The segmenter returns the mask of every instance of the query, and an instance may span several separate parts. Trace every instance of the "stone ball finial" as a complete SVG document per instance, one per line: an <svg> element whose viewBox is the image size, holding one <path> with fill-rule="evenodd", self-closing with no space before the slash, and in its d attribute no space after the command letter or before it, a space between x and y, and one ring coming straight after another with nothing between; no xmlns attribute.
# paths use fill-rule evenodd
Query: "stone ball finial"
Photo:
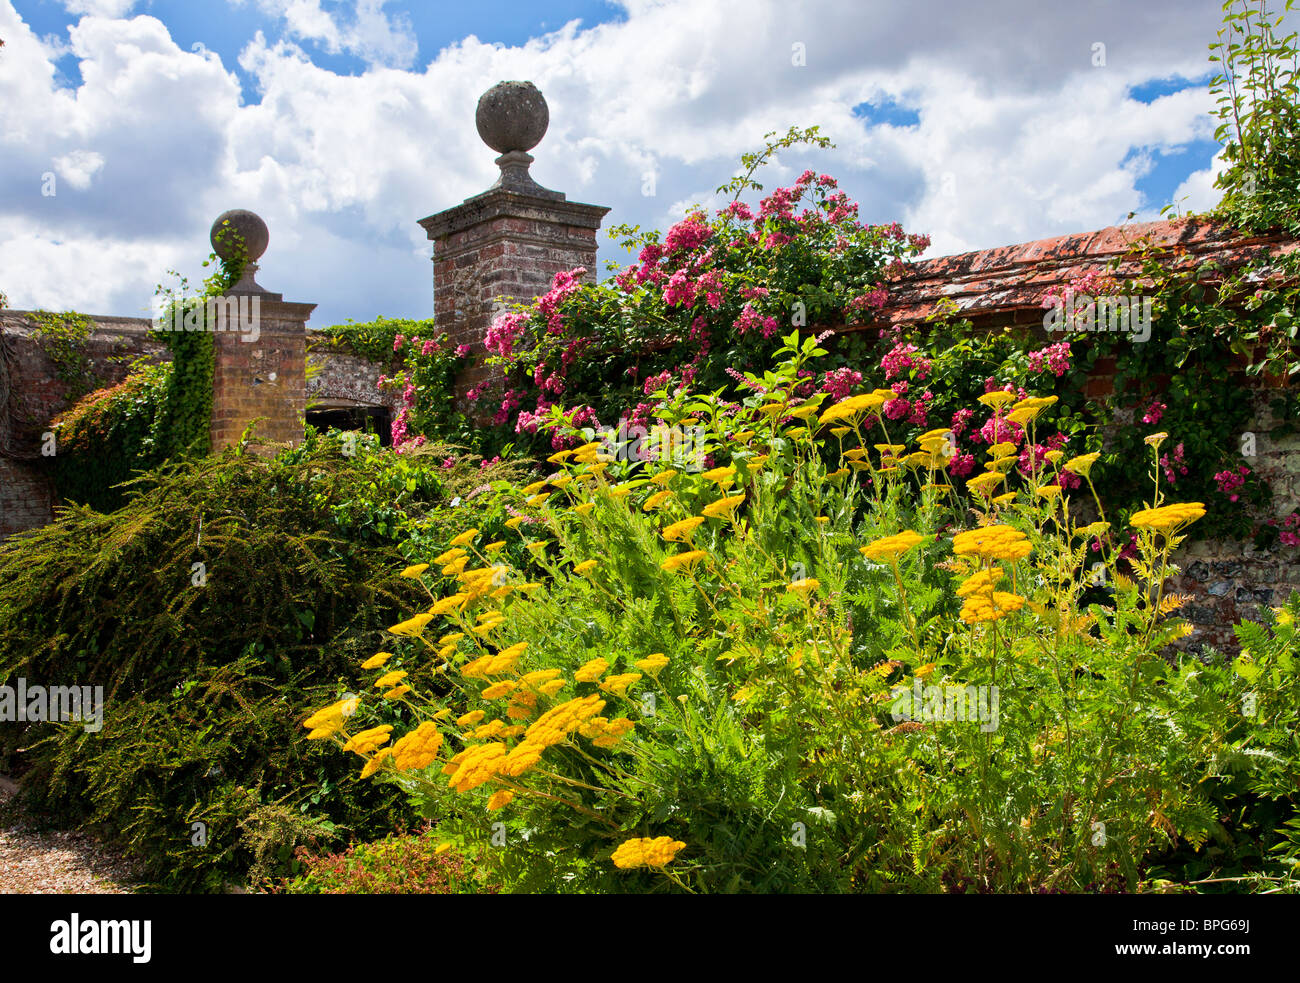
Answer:
<svg viewBox="0 0 1300 983"><path fill-rule="evenodd" d="M536 146L546 133L549 123L549 110L542 93L529 81L501 81L484 93L478 101L475 120L479 135L488 146L499 153L504 154L514 151L527 152Z"/></svg>
<svg viewBox="0 0 1300 983"><path fill-rule="evenodd" d="M221 214L213 223L210 233L210 240L216 254L223 260L233 259L233 236L219 237L218 233L228 221L229 227L241 236L246 250L246 259L253 264L263 255L269 243L269 231L265 222L254 212L243 209L232 209Z"/></svg>

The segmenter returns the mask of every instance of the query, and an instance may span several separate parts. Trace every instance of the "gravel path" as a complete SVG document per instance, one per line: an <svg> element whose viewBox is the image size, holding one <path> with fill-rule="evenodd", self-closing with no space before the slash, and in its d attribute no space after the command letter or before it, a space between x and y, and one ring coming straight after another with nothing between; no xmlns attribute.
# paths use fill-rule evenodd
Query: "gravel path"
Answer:
<svg viewBox="0 0 1300 983"><path fill-rule="evenodd" d="M21 817L6 809L0 821L0 894L131 894L132 869L122 858L109 853L90 836L77 831L33 832L24 828ZM16 785L0 775L0 808L10 801L16 790Z"/></svg>

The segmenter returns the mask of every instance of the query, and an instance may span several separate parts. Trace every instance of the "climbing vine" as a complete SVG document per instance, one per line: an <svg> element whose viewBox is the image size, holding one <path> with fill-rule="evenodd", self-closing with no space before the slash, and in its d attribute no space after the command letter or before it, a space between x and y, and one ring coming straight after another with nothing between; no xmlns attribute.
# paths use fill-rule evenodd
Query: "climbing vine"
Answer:
<svg viewBox="0 0 1300 983"><path fill-rule="evenodd" d="M86 344L93 328L92 320L84 314L71 311L56 313L38 309L30 316L36 323L34 337L55 365L57 376L67 387L67 400L74 401L94 389L97 381L91 360L86 352Z"/></svg>
<svg viewBox="0 0 1300 983"><path fill-rule="evenodd" d="M233 227L217 232L223 246L229 241L232 258L219 260L214 253L202 265L219 264L200 291L192 293L188 280L171 270L178 283L173 287L158 286L163 323L198 323L200 330L157 331L152 335L170 348L172 362L156 366L136 365L126 379L118 385L92 393L57 418L51 426L56 436L55 485L64 501L85 503L101 511L112 511L125 503L124 493L116 486L137 474L179 457L208 454L215 359L214 332L205 329L206 300L223 294L238 281L248 257Z"/></svg>

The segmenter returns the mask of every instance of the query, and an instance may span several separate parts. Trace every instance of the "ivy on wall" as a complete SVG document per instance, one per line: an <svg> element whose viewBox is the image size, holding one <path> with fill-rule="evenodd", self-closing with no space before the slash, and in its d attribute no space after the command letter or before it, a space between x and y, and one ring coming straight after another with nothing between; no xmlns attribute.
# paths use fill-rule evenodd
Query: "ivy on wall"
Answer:
<svg viewBox="0 0 1300 983"><path fill-rule="evenodd" d="M98 381L93 371L92 363L84 348L93 328L92 320L86 315L71 311L58 313L38 309L30 316L36 323L34 337L55 365L58 378L67 386L67 399L72 402L94 389Z"/></svg>
<svg viewBox="0 0 1300 983"><path fill-rule="evenodd" d="M246 262L246 252L235 231L228 227L217 233L224 246L228 236L233 258L218 260L214 253L202 265L220 264L198 293L191 293L187 279L173 272L179 283L175 288L158 286L157 294L165 299L162 322L195 325L195 330L154 332L154 337L166 344L173 356L170 364L136 367L121 384L89 394L56 419L51 426L56 436L55 483L61 499L112 512L125 503L124 493L114 486L167 461L209 452L215 354L214 334L206 324L206 300L223 294L238 281Z"/></svg>

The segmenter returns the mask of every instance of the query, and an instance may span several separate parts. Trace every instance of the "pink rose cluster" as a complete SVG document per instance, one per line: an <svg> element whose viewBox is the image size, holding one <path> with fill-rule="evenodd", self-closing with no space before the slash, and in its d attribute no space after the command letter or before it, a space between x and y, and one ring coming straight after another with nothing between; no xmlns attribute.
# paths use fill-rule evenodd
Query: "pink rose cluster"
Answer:
<svg viewBox="0 0 1300 983"><path fill-rule="evenodd" d="M1028 365L1030 370L1036 372L1050 371L1058 378L1070 369L1071 348L1068 342L1063 341L1048 346L1038 351L1028 353Z"/></svg>
<svg viewBox="0 0 1300 983"><path fill-rule="evenodd" d="M1241 464L1236 470L1230 469L1217 473L1213 476L1221 493L1227 495L1230 502L1237 502L1239 498L1239 491L1245 484L1246 476L1251 473L1251 469Z"/></svg>
<svg viewBox="0 0 1300 983"><path fill-rule="evenodd" d="M885 379L890 380L910 369L915 369L917 380L925 380L931 369L931 361L922 355L917 355L918 349L916 345L898 343L882 357L880 364L885 373Z"/></svg>

